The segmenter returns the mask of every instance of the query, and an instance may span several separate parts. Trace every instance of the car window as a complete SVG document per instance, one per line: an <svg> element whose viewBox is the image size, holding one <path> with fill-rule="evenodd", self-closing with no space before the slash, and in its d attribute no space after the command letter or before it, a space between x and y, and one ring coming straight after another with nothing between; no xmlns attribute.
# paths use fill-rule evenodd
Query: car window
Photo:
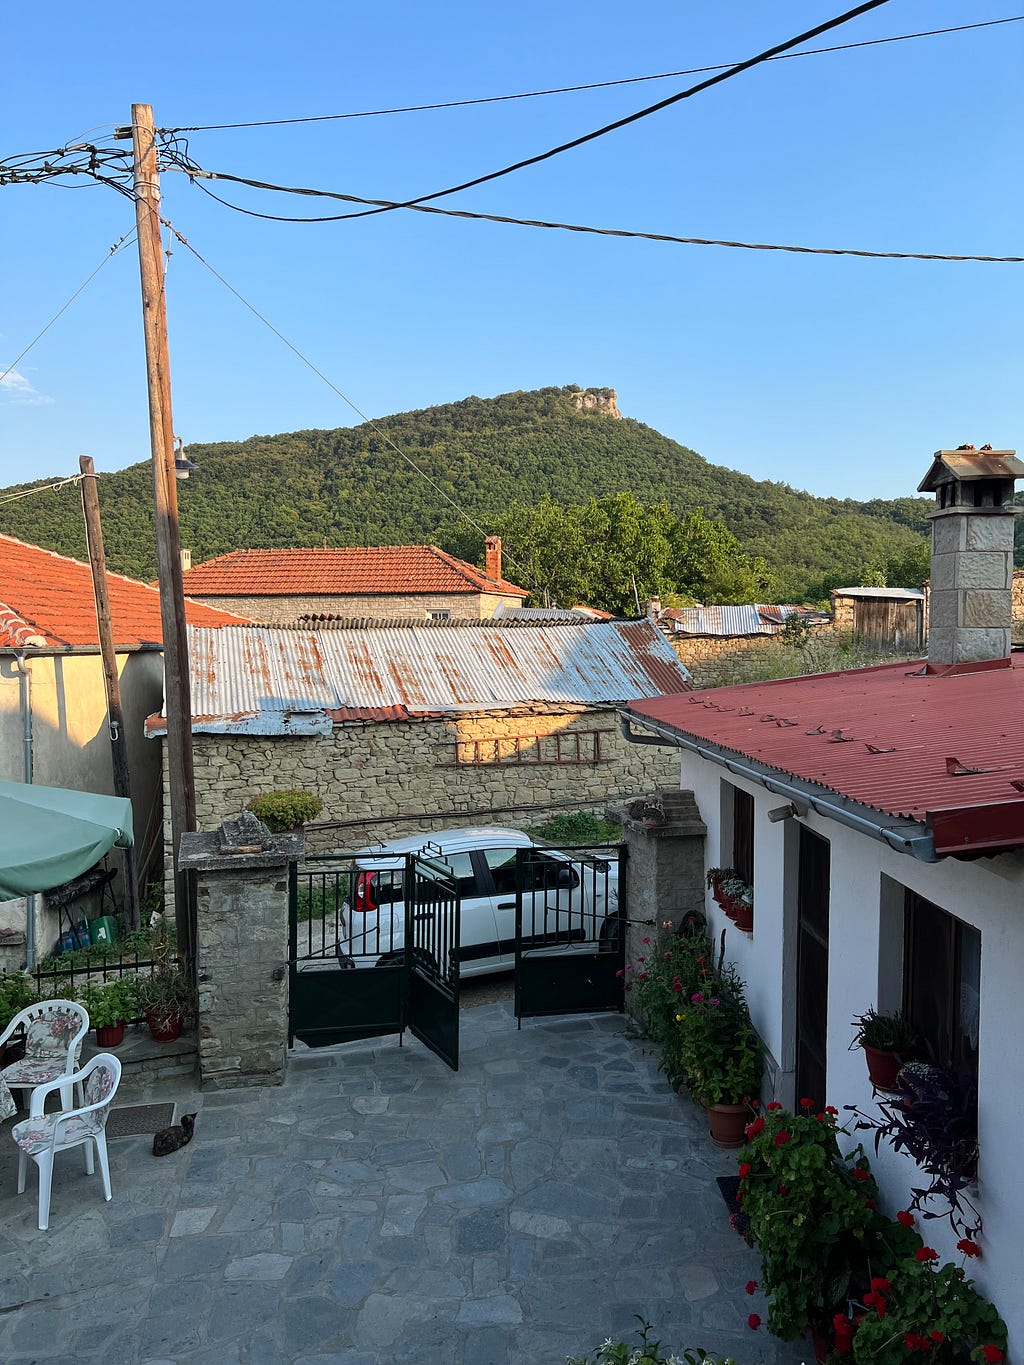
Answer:
<svg viewBox="0 0 1024 1365"><path fill-rule="evenodd" d="M529 859L525 862L523 888L526 893L577 886L580 879L570 864L529 849ZM500 895L515 894L516 886L516 849L484 849L484 856L493 875L496 893Z"/></svg>
<svg viewBox="0 0 1024 1365"><path fill-rule="evenodd" d="M471 854L467 852L444 854L443 864L447 865L455 879L458 887L459 893L462 898L478 896L482 894L479 888L473 866Z"/></svg>
<svg viewBox="0 0 1024 1365"><path fill-rule="evenodd" d="M485 860L492 873L496 895L515 895L516 885L516 849L488 849L483 851Z"/></svg>

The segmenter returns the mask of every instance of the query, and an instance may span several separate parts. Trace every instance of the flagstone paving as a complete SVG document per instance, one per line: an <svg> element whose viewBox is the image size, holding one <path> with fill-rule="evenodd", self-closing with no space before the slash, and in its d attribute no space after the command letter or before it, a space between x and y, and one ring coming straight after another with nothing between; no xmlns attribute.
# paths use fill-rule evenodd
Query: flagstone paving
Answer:
<svg viewBox="0 0 1024 1365"><path fill-rule="evenodd" d="M15 1197L17 1159L8 1124L0 1132L0 1359L12 1365L72 1365L94 1359L108 1365L314 1365L554 1365L597 1346L606 1337L631 1338L640 1314L671 1349L699 1346L730 1354L742 1365L796 1365L808 1352L748 1329L747 1314L766 1308L743 1288L758 1272L758 1258L730 1228L715 1176L735 1171L735 1157L711 1147L700 1112L672 1092L621 1015L529 1021L517 1032L508 1001L463 1012L461 1070L454 1074L415 1041L377 1040L291 1056L283 1087L203 1094L166 1082L142 1099L178 1099L178 1113L200 1109L194 1143L169 1157L154 1159L147 1136L110 1141L114 1200L103 1203L98 1177L85 1178L80 1153L58 1157L48 1233L36 1229L35 1167L25 1196Z"/></svg>

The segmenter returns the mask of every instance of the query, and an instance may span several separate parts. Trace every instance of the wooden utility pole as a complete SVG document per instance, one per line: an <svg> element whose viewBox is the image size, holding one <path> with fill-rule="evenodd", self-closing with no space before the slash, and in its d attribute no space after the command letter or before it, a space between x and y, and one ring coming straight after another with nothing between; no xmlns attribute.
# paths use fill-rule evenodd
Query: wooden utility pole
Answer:
<svg viewBox="0 0 1024 1365"><path fill-rule="evenodd" d="M156 549L163 638L167 756L174 870L175 916L179 952L194 955L194 923L187 877L177 869L181 835L196 828L188 653L177 506L164 269L161 234L159 180L153 112L148 104L133 104L131 122L134 156L134 187L142 294L155 503Z"/></svg>
<svg viewBox="0 0 1024 1365"><path fill-rule="evenodd" d="M83 478L81 482L88 548L92 577L100 647L107 703L115 795L131 800L130 775L112 627L103 538L93 459L82 455L78 461ZM128 923L130 929L139 929L140 917L134 846L123 850L123 862Z"/></svg>

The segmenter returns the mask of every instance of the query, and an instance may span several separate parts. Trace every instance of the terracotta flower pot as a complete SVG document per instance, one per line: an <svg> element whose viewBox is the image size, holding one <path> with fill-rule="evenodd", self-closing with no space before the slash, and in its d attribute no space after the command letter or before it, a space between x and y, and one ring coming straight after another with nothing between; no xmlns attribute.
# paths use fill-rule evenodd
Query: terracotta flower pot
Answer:
<svg viewBox="0 0 1024 1365"><path fill-rule="evenodd" d="M828 1332L819 1328L811 1328L811 1334L815 1358L819 1365L824 1365L832 1346L832 1339Z"/></svg>
<svg viewBox="0 0 1024 1365"><path fill-rule="evenodd" d="M735 901L735 913L732 917L736 928L743 932L753 932L753 905L743 901Z"/></svg>
<svg viewBox="0 0 1024 1365"><path fill-rule="evenodd" d="M711 1138L715 1145L725 1148L738 1148L746 1143L745 1128L750 1118L750 1107L746 1104L715 1104L704 1108L708 1118Z"/></svg>
<svg viewBox="0 0 1024 1365"><path fill-rule="evenodd" d="M116 1023L104 1026L95 1026L97 1046L105 1049L118 1047L124 1039L126 1025L123 1020Z"/></svg>
<svg viewBox="0 0 1024 1365"><path fill-rule="evenodd" d="M153 1040L160 1042L173 1041L179 1037L183 1028L183 1020L181 1014L175 1011L159 1010L146 1010L145 1015Z"/></svg>
<svg viewBox="0 0 1024 1365"><path fill-rule="evenodd" d="M898 1092L897 1077L903 1063L898 1054L873 1048L863 1043L863 1046L870 1080L875 1089L891 1092Z"/></svg>

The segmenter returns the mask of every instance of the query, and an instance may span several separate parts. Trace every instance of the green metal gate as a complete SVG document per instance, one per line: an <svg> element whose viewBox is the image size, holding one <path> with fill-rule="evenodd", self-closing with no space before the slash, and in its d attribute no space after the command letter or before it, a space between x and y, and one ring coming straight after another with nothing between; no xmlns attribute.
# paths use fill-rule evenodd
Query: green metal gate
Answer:
<svg viewBox="0 0 1024 1365"><path fill-rule="evenodd" d="M596 851L561 849L556 862L549 851L525 847L516 853L515 1013L520 1025L523 1018L555 1015L624 1010L625 927L626 923L625 878L619 876L626 848L617 846Z"/></svg>
<svg viewBox="0 0 1024 1365"><path fill-rule="evenodd" d="M455 1070L458 1066L459 891L449 869L440 857L381 855L312 857L291 876L289 943L289 1044L298 1039L311 1048L410 1031Z"/></svg>

